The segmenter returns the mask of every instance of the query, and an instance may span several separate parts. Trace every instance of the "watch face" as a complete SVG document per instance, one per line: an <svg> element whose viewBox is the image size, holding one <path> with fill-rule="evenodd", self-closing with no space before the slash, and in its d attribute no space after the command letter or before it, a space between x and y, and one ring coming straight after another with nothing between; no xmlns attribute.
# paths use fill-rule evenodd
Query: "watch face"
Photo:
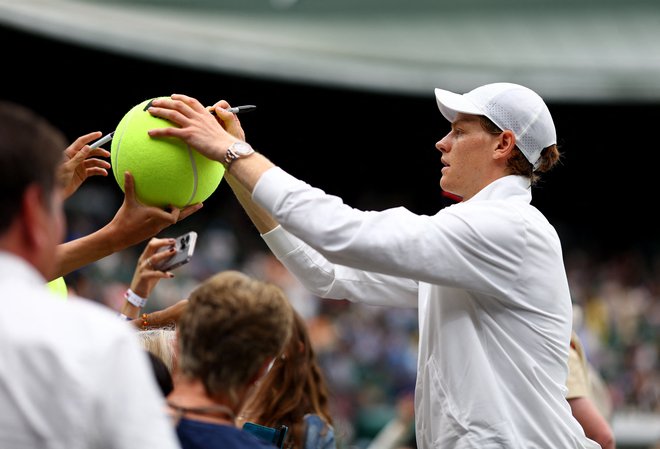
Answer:
<svg viewBox="0 0 660 449"><path fill-rule="evenodd" d="M240 142L235 142L231 147L232 151L238 156L244 156L250 154L254 151L250 145L245 142L239 141Z"/></svg>

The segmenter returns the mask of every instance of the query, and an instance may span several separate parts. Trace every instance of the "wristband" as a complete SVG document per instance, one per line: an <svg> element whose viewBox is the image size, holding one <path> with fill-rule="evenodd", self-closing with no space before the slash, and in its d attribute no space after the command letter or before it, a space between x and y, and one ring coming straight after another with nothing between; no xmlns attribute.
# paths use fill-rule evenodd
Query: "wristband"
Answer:
<svg viewBox="0 0 660 449"><path fill-rule="evenodd" d="M139 308L143 308L146 304L147 302L147 298L143 298L135 293L129 288L125 293L124 295L126 300L130 303Z"/></svg>
<svg viewBox="0 0 660 449"><path fill-rule="evenodd" d="M121 320L126 321L132 321L133 319L127 316L122 313L119 313L118 316Z"/></svg>

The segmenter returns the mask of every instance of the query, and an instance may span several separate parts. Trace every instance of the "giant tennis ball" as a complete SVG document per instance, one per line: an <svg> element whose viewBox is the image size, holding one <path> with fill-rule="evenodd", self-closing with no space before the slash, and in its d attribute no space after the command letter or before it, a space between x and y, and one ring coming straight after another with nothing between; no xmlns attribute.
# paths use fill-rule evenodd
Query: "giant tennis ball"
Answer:
<svg viewBox="0 0 660 449"><path fill-rule="evenodd" d="M206 200L217 188L224 175L224 166L220 163L207 158L179 138L152 138L147 134L150 129L177 126L170 122L151 115L147 110L151 104L152 98L135 106L126 113L119 123L113 136L111 147L111 165L116 181L124 192L124 171L130 171L135 181L136 196L142 203L165 208L170 205L180 208Z"/></svg>

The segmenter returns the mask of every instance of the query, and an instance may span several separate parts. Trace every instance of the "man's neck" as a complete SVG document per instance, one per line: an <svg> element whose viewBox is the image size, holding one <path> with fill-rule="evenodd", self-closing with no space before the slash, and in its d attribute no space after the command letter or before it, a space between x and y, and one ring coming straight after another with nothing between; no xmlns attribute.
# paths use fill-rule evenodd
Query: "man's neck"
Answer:
<svg viewBox="0 0 660 449"><path fill-rule="evenodd" d="M222 395L212 398L207 395L204 387L201 381L197 380L182 379L178 376L175 380L174 390L167 396L167 403L171 413L178 418L186 418L205 422L235 426L235 419L236 415L235 408L231 404L227 397Z"/></svg>

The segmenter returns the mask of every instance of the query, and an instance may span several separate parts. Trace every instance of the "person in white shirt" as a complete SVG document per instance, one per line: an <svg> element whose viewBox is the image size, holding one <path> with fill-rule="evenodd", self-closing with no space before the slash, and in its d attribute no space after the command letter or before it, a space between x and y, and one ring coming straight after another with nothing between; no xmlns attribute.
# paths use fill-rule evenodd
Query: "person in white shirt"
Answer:
<svg viewBox="0 0 660 449"><path fill-rule="evenodd" d="M510 448L599 448L598 444L587 438L565 399L569 341L571 333L571 303L559 236L541 212L531 205L531 185L559 160L554 122L544 100L531 89L512 83L495 83L478 87L463 95L439 89L434 92L441 113L451 124L451 131L436 144L443 166L440 187L463 200L430 216L414 214L402 207L379 211L362 211L350 207L341 200L289 175L250 147L236 117L224 109L230 106L224 99L213 106L213 116L197 99L177 94L153 102L152 114L172 121L177 127L149 130L151 137L179 137L209 158L225 163L227 177L251 216L262 214L274 218L270 226L257 226L264 237L275 255L314 293L325 298L342 298L372 304L419 308L419 351L415 406L416 436L419 449Z"/></svg>
<svg viewBox="0 0 660 449"><path fill-rule="evenodd" d="M34 112L17 104L1 101L0 106L0 251L0 290L2 294L2 308L0 312L0 446L4 449L44 448L48 449L137 448L179 449L175 433L165 411L164 399L158 389L145 352L140 347L133 328L117 318L116 313L87 299L71 297L68 301L58 301L45 285L57 270L56 249L64 236L65 222L62 206L62 189L55 174L66 143L63 134Z"/></svg>

